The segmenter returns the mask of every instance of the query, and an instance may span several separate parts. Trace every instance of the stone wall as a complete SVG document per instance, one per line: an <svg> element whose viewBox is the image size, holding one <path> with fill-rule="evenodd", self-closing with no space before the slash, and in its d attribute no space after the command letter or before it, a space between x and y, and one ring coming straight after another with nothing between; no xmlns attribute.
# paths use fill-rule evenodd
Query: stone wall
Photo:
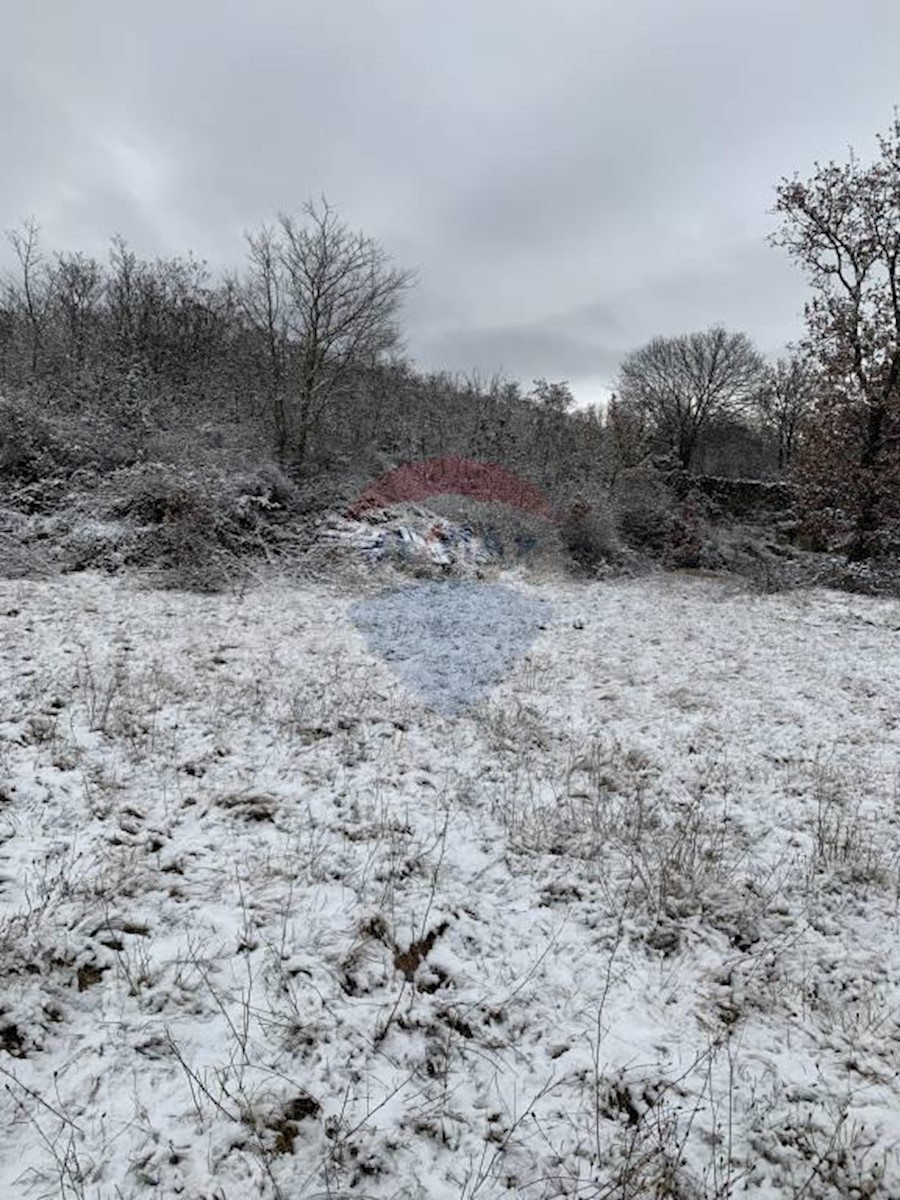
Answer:
<svg viewBox="0 0 900 1200"><path fill-rule="evenodd" d="M668 481L679 499L685 499L691 492L698 493L708 503L714 515L720 515L736 519L754 519L789 515L794 501L794 491L791 485L785 482L749 480L709 476L691 476L678 473Z"/></svg>

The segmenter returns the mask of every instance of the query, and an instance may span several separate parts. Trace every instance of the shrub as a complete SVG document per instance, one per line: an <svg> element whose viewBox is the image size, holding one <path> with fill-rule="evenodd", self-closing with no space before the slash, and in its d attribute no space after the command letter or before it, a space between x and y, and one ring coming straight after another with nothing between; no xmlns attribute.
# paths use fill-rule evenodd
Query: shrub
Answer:
<svg viewBox="0 0 900 1200"><path fill-rule="evenodd" d="M605 503L592 503L580 498L567 509L560 526L560 531L563 543L572 561L581 569L589 570L618 561L621 555L621 547L611 512Z"/></svg>
<svg viewBox="0 0 900 1200"><path fill-rule="evenodd" d="M611 495L614 517L620 536L628 547L656 555L664 553L672 531L674 502L673 495L661 475L650 467L642 466L623 471L613 485Z"/></svg>
<svg viewBox="0 0 900 1200"><path fill-rule="evenodd" d="M241 549L239 532L232 512L220 502L222 498L205 494L197 488L177 483L165 498L162 519L145 545L145 552L150 549L152 562L164 585L193 591L212 592L223 590L235 576L237 567L236 555Z"/></svg>
<svg viewBox="0 0 900 1200"><path fill-rule="evenodd" d="M207 461L188 466L153 461L126 468L108 475L92 502L107 531L111 522L120 524L124 532L121 548L123 564L149 570L162 585L202 591L219 591L244 573L252 559L280 547L283 526L297 502L297 488L275 464L264 463L241 471L228 471ZM97 544L104 561L93 565L104 566L110 561L109 546Z"/></svg>
<svg viewBox="0 0 900 1200"><path fill-rule="evenodd" d="M116 425L97 418L90 419L77 415L57 413L39 415L41 397L0 400L0 471L21 483L30 484L57 478L68 478L80 470L112 470L134 461L136 451L128 436Z"/></svg>
<svg viewBox="0 0 900 1200"><path fill-rule="evenodd" d="M700 504L694 496L688 496L678 507L671 520L664 551L664 559L666 566L673 568L699 568L704 565L704 543L703 518Z"/></svg>
<svg viewBox="0 0 900 1200"><path fill-rule="evenodd" d="M0 471L11 477L24 482L34 482L46 474L51 461L52 439L48 425L19 402L3 399L0 403Z"/></svg>

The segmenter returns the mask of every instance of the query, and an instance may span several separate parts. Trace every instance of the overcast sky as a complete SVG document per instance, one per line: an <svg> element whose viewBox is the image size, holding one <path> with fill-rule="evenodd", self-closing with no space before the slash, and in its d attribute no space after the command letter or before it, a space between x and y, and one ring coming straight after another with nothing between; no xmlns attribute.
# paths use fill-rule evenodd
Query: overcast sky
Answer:
<svg viewBox="0 0 900 1200"><path fill-rule="evenodd" d="M243 255L243 231L323 193L348 223L378 239L421 279L404 313L409 352L422 367L571 380L581 402L601 397L623 354L654 334L672 334L719 323L748 332L770 354L797 335L805 288L781 251L768 247L774 184L785 174L807 173L815 160L843 159L850 144L867 156L900 102L900 2L894 0L523 0L2 0L4 59L0 85L0 227L34 213L51 247L103 253L110 233L120 232L143 254L194 251L213 265L234 265Z"/></svg>

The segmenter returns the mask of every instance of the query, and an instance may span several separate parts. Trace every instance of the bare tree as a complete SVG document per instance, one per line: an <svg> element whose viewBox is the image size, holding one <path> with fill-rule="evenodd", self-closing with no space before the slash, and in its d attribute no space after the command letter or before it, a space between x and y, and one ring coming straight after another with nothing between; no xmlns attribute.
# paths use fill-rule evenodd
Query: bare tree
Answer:
<svg viewBox="0 0 900 1200"><path fill-rule="evenodd" d="M267 397L275 432L275 449L279 459L284 458L288 447L288 429L286 404L288 332L286 311L287 300L278 239L274 230L264 226L256 233L247 235L250 269L242 294L245 312L261 335L266 365Z"/></svg>
<svg viewBox="0 0 900 1200"><path fill-rule="evenodd" d="M705 331L670 338L658 337L628 355L621 366L617 391L622 403L645 413L655 433L673 453L684 470L690 470L700 435L716 418L737 413L747 408L757 393L764 369L764 362L748 337L742 333L731 333L718 326Z"/></svg>
<svg viewBox="0 0 900 1200"><path fill-rule="evenodd" d="M567 416L574 403L574 397L568 381L549 382L545 377L533 380L533 386L527 397L533 410L533 459L542 480L546 483L554 482L558 471L557 464L562 456L563 445L568 424Z"/></svg>
<svg viewBox="0 0 900 1200"><path fill-rule="evenodd" d="M773 237L806 272L814 295L806 307L807 348L822 376L822 389L802 458L800 475L813 505L841 513L853 526L851 555L864 558L877 543L880 527L889 520L900 520L900 118L896 118L889 133L879 138L880 160L864 167L852 153L847 164L817 165L810 181L784 180L777 190L776 210L783 219L782 228Z"/></svg>
<svg viewBox="0 0 900 1200"><path fill-rule="evenodd" d="M106 282L106 298L109 346L119 361L117 365L129 365L135 354L135 328L137 279L140 270L136 254L130 249L122 236L117 234L112 237L109 259L110 264Z"/></svg>
<svg viewBox="0 0 900 1200"><path fill-rule="evenodd" d="M603 456L604 474L610 487L614 486L619 475L624 470L631 470L646 463L650 457L651 450L647 414L638 404L624 402L615 393L608 400L603 421Z"/></svg>
<svg viewBox="0 0 900 1200"><path fill-rule="evenodd" d="M574 405L574 397L568 381L561 381L551 382L544 378L535 379L529 398L540 410L557 414L567 413Z"/></svg>
<svg viewBox="0 0 900 1200"><path fill-rule="evenodd" d="M817 384L815 373L808 361L800 354L794 353L786 357L779 358L774 365L768 368L758 396L758 406L765 427L771 431L777 446L777 464L780 471L790 465L801 433L814 408Z"/></svg>
<svg viewBox="0 0 900 1200"><path fill-rule="evenodd" d="M276 228L250 236L249 313L265 337L269 350L276 432L283 453L290 435L292 455L302 462L315 426L338 396L349 387L359 366L373 366L385 352L397 348L400 338L395 319L404 291L413 283L413 274L392 265L388 255L376 241L343 225L332 207L324 201L303 206L303 225L287 214L280 214ZM289 434L286 392L293 398L292 429Z"/></svg>
<svg viewBox="0 0 900 1200"><path fill-rule="evenodd" d="M54 264L50 271L52 303L60 321L65 361L76 371L83 366L87 351L87 345L99 318L99 311L103 297L104 279L102 265L81 253L56 254Z"/></svg>
<svg viewBox="0 0 900 1200"><path fill-rule="evenodd" d="M44 319L47 302L47 289L46 266L40 244L40 228L33 216L21 221L21 229L7 230L7 238L18 260L20 271L20 282L9 289L25 315L29 331L30 368L33 373L37 371L42 348Z"/></svg>

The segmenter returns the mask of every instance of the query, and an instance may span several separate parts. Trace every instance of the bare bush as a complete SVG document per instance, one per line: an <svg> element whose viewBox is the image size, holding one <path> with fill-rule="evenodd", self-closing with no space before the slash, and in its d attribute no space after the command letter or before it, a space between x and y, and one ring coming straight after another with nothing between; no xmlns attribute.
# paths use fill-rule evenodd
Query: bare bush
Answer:
<svg viewBox="0 0 900 1200"><path fill-rule="evenodd" d="M564 544L572 560L578 568L590 571L618 561L621 556L621 546L615 525L614 517L605 499L592 502L579 497L569 506L561 523L560 533Z"/></svg>
<svg viewBox="0 0 900 1200"><path fill-rule="evenodd" d="M0 401L0 470L9 477L24 482L31 482L41 478L53 470L58 449L50 426L24 403L5 399Z"/></svg>
<svg viewBox="0 0 900 1200"><path fill-rule="evenodd" d="M147 572L159 584L202 591L218 591L244 576L256 561L266 562L303 547L306 531L295 484L271 462L230 472L210 461L190 466L153 462L120 469L68 493L66 511L51 511L42 523L42 536L55 547L56 558L63 569L116 571L131 567Z"/></svg>
<svg viewBox="0 0 900 1200"><path fill-rule="evenodd" d="M618 529L623 541L633 549L658 555L663 553L671 533L673 521L673 497L662 476L649 466L639 466L621 471L614 484L611 499Z"/></svg>

